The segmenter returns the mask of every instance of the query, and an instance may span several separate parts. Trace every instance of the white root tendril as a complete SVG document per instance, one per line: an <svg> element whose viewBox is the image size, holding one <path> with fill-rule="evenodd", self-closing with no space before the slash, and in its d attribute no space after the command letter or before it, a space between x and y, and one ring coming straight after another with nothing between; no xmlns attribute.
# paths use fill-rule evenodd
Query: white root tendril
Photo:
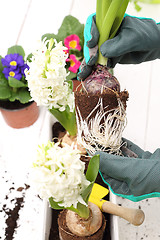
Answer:
<svg viewBox="0 0 160 240"><path fill-rule="evenodd" d="M114 109L113 109L106 111L107 105L104 109L102 98L100 98L96 106L88 116L85 120L83 120L80 111L78 107L77 107L76 111L77 127L77 139L80 144L82 144L89 154L93 155L98 151L104 151L109 153L113 153L117 155L121 155L121 151L120 149L123 144L122 141L122 134L127 122L126 117L126 112L124 107L123 104L119 98L118 101L118 106ZM96 113L95 117L91 118L90 117L95 111Z"/></svg>

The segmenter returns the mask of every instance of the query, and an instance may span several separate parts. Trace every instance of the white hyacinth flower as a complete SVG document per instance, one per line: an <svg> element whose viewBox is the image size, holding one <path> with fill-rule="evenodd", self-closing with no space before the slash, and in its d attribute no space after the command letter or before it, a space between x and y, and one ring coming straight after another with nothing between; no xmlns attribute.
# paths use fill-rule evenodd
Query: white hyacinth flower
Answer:
<svg viewBox="0 0 160 240"><path fill-rule="evenodd" d="M62 42L57 43L56 40L52 39L48 41L42 41L38 49L34 52L30 62L28 62L29 70L25 69L26 78L28 82L28 85L32 99L36 102L38 106L44 105L49 109L55 108L60 111L64 111L67 105L68 105L72 113L74 109L74 94L70 88L68 82L66 81L67 73L65 66L66 64L66 60L69 56L65 53L66 47L62 46ZM46 46L48 43L48 47Z"/></svg>
<svg viewBox="0 0 160 240"><path fill-rule="evenodd" d="M54 201L58 203L59 206L66 208L73 206L75 208L77 208L77 203L79 202L85 205L86 204L81 195L82 193L87 187L90 183L86 178L84 173L85 165L80 159L80 154L78 150L74 148L74 146L65 145L65 147L61 148L58 143L49 142L46 146L44 145L40 146L38 153L37 160L34 164L34 166L32 174L32 178L35 185L37 189L38 193L42 199L48 199L52 197Z"/></svg>

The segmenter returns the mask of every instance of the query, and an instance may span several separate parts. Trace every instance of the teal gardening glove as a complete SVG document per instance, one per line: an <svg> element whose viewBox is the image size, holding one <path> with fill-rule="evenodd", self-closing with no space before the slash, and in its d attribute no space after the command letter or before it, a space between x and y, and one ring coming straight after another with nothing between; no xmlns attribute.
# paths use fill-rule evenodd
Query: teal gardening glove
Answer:
<svg viewBox="0 0 160 240"><path fill-rule="evenodd" d="M101 45L100 50L104 57L108 58L107 67L114 68L117 63L124 64L138 64L142 62L154 60L160 58L160 23L157 24L154 20L146 18L140 18L132 17L126 14L118 31L116 36L112 39L108 40ZM96 52L95 50L97 46L99 35L96 25L96 16L93 14L88 17L85 27L84 34L85 43L84 44L84 60L82 66L81 64L79 75L78 74L79 79L84 80L91 72L93 66L96 62L98 57L98 49Z"/></svg>
<svg viewBox="0 0 160 240"><path fill-rule="evenodd" d="M119 156L102 152L98 152L95 154L100 154L100 173L104 182L108 185L113 193L117 195L131 200L136 202L147 198L154 197L160 197L160 149L157 149L153 154L148 151L144 151L139 147L130 141L123 139L123 141L127 144L126 148L122 148L122 152L124 156ZM137 157L133 156L134 157L128 157L125 149L127 148L138 156Z"/></svg>

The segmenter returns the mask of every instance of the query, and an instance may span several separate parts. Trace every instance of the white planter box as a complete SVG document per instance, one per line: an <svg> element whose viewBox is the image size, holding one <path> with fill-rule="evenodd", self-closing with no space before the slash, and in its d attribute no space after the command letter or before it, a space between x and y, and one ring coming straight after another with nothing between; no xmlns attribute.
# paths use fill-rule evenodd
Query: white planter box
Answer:
<svg viewBox="0 0 160 240"><path fill-rule="evenodd" d="M49 240L50 228L51 228L52 216L52 211L50 207L49 206L48 202L46 201L44 201L44 206L43 204L44 208L44 213L43 224L44 222L43 227L42 240Z"/></svg>
<svg viewBox="0 0 160 240"><path fill-rule="evenodd" d="M120 204L124 207L133 208L139 209L138 208L143 210L145 215L145 219L141 226L135 226L129 223L125 220L119 217L113 216L112 217L112 231L111 229L112 236L112 240L131 240L129 239L138 240L142 239L145 240L158 240L160 237L160 217L159 213L160 205L160 198L154 198L143 200L139 202L133 202L123 198L115 196L113 197L116 204Z"/></svg>
<svg viewBox="0 0 160 240"><path fill-rule="evenodd" d="M116 204L120 204L125 207L136 208L140 208L144 211L145 215L145 220L143 224L141 226L137 227L130 224L125 220L119 217L112 215L110 215L110 221L111 230L110 228L111 235L111 239L114 240L144 239L148 240L149 239L155 240L159 239L160 235L159 228L160 230L160 216L159 212L160 204L160 198L144 200L136 203L129 201L129 200L118 197L111 192L110 193L110 201ZM43 211L44 216L42 220L43 221L43 225L42 240L49 240L49 236L50 232L52 216L52 210L49 206L48 202L44 201L43 206ZM45 121L45 126L41 135L40 141L42 142L46 141L52 137L51 132L52 124L56 121L50 113L46 118Z"/></svg>
<svg viewBox="0 0 160 240"><path fill-rule="evenodd" d="M49 240L50 231L51 227L52 215L52 210L47 201L43 201L43 212L44 216L43 219L42 240ZM40 142L43 142L52 138L52 135L51 130L52 126L56 120L49 112L45 120L45 125L43 131L43 133L41 137ZM111 239L114 240L119 240L118 227L118 217L116 216L111 215L110 217L111 225L111 230L110 228L111 234ZM116 203L116 197L110 191L110 201L113 201L111 202Z"/></svg>

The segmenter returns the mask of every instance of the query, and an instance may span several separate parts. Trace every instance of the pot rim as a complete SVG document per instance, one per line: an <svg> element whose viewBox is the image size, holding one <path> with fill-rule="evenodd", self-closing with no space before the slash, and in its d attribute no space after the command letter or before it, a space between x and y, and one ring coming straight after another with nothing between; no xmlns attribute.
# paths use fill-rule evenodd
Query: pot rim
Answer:
<svg viewBox="0 0 160 240"><path fill-rule="evenodd" d="M34 101L30 101L30 102L22 104L22 107L13 109L7 108L3 107L5 106L0 106L0 110L3 111L15 112L18 111L25 109L25 108L30 106L34 103L36 103Z"/></svg>

